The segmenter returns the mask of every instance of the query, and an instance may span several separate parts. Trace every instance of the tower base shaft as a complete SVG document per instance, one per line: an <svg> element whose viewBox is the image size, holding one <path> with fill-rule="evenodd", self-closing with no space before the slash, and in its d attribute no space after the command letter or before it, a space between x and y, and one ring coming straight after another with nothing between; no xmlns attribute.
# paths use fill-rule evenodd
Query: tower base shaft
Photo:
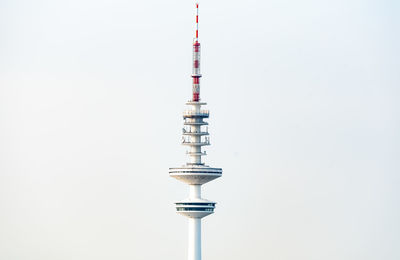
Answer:
<svg viewBox="0 0 400 260"><path fill-rule="evenodd" d="M201 219L199 218L189 218L189 237L188 256L188 260L201 260Z"/></svg>

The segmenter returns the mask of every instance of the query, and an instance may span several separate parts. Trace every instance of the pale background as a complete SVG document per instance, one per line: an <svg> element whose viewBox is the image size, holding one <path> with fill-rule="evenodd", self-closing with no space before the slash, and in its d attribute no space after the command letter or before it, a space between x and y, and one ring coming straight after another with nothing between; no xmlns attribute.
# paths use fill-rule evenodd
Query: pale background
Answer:
<svg viewBox="0 0 400 260"><path fill-rule="evenodd" d="M224 168L223 177L203 187L203 197L218 202L216 213L203 221L203 259L208 260L226 259L317 260L400 260L400 122L399 118L400 78L400 1L335 0L286 1L282 0L254 1L203 0L200 5L200 37L202 45L202 97L211 111L210 123L211 143L206 161L211 166ZM194 33L194 2L186 0L154 1L89 0L59 1L34 1L2 0L0 4L0 260L120 260L186 259L187 220L174 212L173 202L188 196L188 187L168 176L168 167L179 166L185 161L185 148L180 146L184 102L189 99L191 90L191 44Z"/></svg>

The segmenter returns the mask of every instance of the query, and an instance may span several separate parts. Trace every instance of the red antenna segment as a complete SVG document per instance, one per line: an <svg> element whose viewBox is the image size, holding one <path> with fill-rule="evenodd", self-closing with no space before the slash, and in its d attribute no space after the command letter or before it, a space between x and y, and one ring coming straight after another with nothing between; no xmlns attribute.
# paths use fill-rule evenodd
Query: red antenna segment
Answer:
<svg viewBox="0 0 400 260"><path fill-rule="evenodd" d="M200 99L199 95L200 93L200 76L201 78L200 69L200 44L198 41L198 22L199 14L198 16L199 5L200 4L196 3L196 35L195 40L193 44L193 62L192 75L193 81L192 90L193 94L192 101L198 102Z"/></svg>

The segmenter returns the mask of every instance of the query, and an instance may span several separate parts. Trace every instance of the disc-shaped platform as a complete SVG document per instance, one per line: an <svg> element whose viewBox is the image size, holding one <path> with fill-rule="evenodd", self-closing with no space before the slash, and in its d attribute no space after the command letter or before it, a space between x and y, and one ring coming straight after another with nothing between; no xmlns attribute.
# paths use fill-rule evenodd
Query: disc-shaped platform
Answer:
<svg viewBox="0 0 400 260"><path fill-rule="evenodd" d="M213 213L215 208L215 202L210 201L203 199L188 199L183 201L177 202L176 203L175 202L177 214L178 213L187 217L196 218L202 218Z"/></svg>
<svg viewBox="0 0 400 260"><path fill-rule="evenodd" d="M222 176L222 168L212 168L207 166L203 166L199 165L200 166L185 166L177 168L170 168L169 171L170 176L185 183L190 184L197 185L201 185L213 180Z"/></svg>

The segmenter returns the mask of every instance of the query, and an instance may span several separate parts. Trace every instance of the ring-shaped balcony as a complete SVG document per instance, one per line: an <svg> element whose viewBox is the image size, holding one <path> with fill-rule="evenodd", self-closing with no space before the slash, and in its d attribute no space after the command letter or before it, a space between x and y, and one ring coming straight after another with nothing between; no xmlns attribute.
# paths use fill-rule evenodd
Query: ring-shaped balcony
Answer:
<svg viewBox="0 0 400 260"><path fill-rule="evenodd" d="M208 122L200 121L202 122L194 122L186 121L185 119L184 124L185 125L191 125L195 126L196 125L201 125L199 126L204 125L208 125Z"/></svg>
<svg viewBox="0 0 400 260"><path fill-rule="evenodd" d="M195 218L201 218L213 213L214 213L215 206L216 202L177 202L176 204L175 202L177 214L178 213L185 216Z"/></svg>
<svg viewBox="0 0 400 260"><path fill-rule="evenodd" d="M195 132L185 131L187 132L183 132L182 135L197 136L202 136L209 135L209 133L207 132Z"/></svg>
<svg viewBox="0 0 400 260"><path fill-rule="evenodd" d="M201 110L197 111L193 110L185 110L183 113L183 117L186 118L208 118L209 116L209 110Z"/></svg>
<svg viewBox="0 0 400 260"><path fill-rule="evenodd" d="M205 146L210 145L210 144L209 140L208 142L190 142L184 141L183 140L182 145L195 146Z"/></svg>

